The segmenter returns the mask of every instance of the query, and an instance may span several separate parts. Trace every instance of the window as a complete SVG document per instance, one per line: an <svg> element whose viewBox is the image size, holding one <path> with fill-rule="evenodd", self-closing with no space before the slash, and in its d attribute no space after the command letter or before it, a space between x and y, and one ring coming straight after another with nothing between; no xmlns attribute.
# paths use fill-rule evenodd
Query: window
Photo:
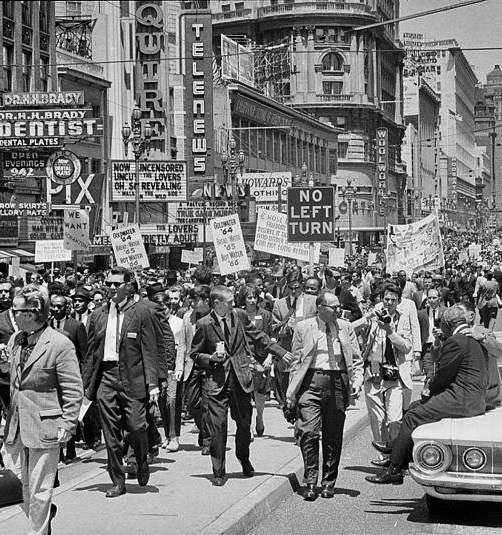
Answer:
<svg viewBox="0 0 502 535"><path fill-rule="evenodd" d="M23 0L21 6L21 12L22 24L29 26L33 25L32 24L32 10L33 4L32 2L27 0Z"/></svg>
<svg viewBox="0 0 502 535"><path fill-rule="evenodd" d="M338 157L342 159L343 157L343 159L347 158L348 146L348 142L340 141L338 141Z"/></svg>
<svg viewBox="0 0 502 535"><path fill-rule="evenodd" d="M323 81L323 94L326 95L338 95L342 94L343 84L343 82L339 81Z"/></svg>
<svg viewBox="0 0 502 535"><path fill-rule="evenodd" d="M23 84L22 92L31 92L32 72L32 56L30 52L22 51L22 86Z"/></svg>
<svg viewBox="0 0 502 535"><path fill-rule="evenodd" d="M41 56L40 59L40 75L41 91L48 91L49 87L49 58Z"/></svg>
<svg viewBox="0 0 502 535"><path fill-rule="evenodd" d="M221 6L222 12L226 13L224 12L230 12L231 10L231 5L229 4L224 4Z"/></svg>
<svg viewBox="0 0 502 535"><path fill-rule="evenodd" d="M4 0L3 3L3 16L13 20L14 17L14 4L13 0Z"/></svg>
<svg viewBox="0 0 502 535"><path fill-rule="evenodd" d="M91 165L90 167L91 173L100 173L101 171L101 161L100 159L92 158L91 161Z"/></svg>
<svg viewBox="0 0 502 535"><path fill-rule="evenodd" d="M3 68L4 86L4 90L9 92L13 90L12 83L12 74L13 52L13 47L5 45L3 47Z"/></svg>
<svg viewBox="0 0 502 535"><path fill-rule="evenodd" d="M49 31L49 19L48 2L43 0L40 2L39 19L40 30L46 33L50 32Z"/></svg>
<svg viewBox="0 0 502 535"><path fill-rule="evenodd" d="M323 67L323 71L343 71L343 63L344 65L343 59L339 54L335 53L329 53L324 56L322 62Z"/></svg>
<svg viewBox="0 0 502 535"><path fill-rule="evenodd" d="M332 174L336 174L337 172L337 150L335 149L331 149L330 147L329 152L329 173Z"/></svg>
<svg viewBox="0 0 502 535"><path fill-rule="evenodd" d="M236 11L240 11L244 10L244 2L236 2L235 5L235 9Z"/></svg>

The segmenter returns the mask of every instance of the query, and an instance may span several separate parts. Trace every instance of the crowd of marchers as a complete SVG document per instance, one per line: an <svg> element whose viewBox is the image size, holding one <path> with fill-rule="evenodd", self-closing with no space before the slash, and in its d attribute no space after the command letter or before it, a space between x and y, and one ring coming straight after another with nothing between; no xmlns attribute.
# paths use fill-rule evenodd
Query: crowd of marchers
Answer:
<svg viewBox="0 0 502 535"><path fill-rule="evenodd" d="M471 237L457 236L457 241L445 242L447 265L441 270L387 273L382 263L367 264L367 253L361 249L340 268L317 265L312 276L294 261L276 260L256 266L247 272L224 276L203 265L187 271L145 270L135 274L118 266L104 272L60 270L27 274L27 281L11 278L0 280L0 396L4 420L2 464L22 482L23 505L32 533L49 533L58 508L52 501L53 488L58 484L58 463L75 460L77 448L94 449L105 443L111 484L105 495L114 499L127 492L127 479L145 487L160 447L173 454L179 450L182 420L194 418L200 451L212 464L214 487L227 484L225 464L228 414L236 422L235 454L242 467L242 477L254 477L250 444L265 433L264 407L267 399L278 405L293 425L295 438L305 462L303 499L333 498L342 448L346 409L360 396L365 397L376 455L367 461L382 468L378 474L366 478L373 483L401 483L412 453L411 432L421 424L446 418L478 415L499 403L501 394L497 364L502 348L491 331L501 302L497 253L483 249L479 260L458 262L459 245ZM423 381L421 399L411 404L412 380Z"/></svg>

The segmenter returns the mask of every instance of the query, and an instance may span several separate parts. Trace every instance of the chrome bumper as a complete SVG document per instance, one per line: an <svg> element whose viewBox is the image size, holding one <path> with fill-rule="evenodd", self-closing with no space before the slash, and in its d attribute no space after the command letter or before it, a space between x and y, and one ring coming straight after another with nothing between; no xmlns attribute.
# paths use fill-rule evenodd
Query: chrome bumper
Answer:
<svg viewBox="0 0 502 535"><path fill-rule="evenodd" d="M460 489L468 492L470 491L480 493L484 491L493 493L498 491L502 494L502 475L483 474L471 473L462 473L442 472L438 474L430 475L416 469L415 465L410 465L409 470L410 474L416 482L425 487Z"/></svg>

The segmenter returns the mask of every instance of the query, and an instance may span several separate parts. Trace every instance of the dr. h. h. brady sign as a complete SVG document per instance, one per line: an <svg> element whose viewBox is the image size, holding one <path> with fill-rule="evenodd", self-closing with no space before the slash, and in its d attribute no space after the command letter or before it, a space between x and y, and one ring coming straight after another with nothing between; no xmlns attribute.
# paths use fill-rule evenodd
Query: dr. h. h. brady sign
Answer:
<svg viewBox="0 0 502 535"><path fill-rule="evenodd" d="M324 187L298 187L288 188L288 242L315 242L334 241L335 237L334 208L334 189L331 185Z"/></svg>

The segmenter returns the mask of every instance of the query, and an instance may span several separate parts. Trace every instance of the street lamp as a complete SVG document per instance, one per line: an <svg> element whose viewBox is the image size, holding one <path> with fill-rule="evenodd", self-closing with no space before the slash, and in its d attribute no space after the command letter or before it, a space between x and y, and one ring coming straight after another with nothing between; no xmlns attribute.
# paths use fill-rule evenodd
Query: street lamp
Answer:
<svg viewBox="0 0 502 535"><path fill-rule="evenodd" d="M229 155L225 149L221 152L221 159L224 177L225 177L225 183L230 182L232 195L231 205L234 211L235 209L235 186L237 175L237 170L240 170L241 177L243 173L245 156L242 148L237 154L236 149L236 140L232 137L229 143L230 152Z"/></svg>
<svg viewBox="0 0 502 535"><path fill-rule="evenodd" d="M197 201L202 202L203 206L203 245L202 243L203 251L203 266L206 266L206 258L207 254L206 245L206 235L207 213L207 201L204 197L202 188L197 188L190 196L193 201Z"/></svg>
<svg viewBox="0 0 502 535"><path fill-rule="evenodd" d="M152 127L148 121L142 128L141 120L142 114L140 108L135 108L132 113L131 118L132 130L128 123L125 123L122 128L122 132L125 154L127 158L129 143L132 147L135 159L135 205L136 221L139 227L140 221L140 210L139 163L140 157L144 154L149 155L151 139L153 134Z"/></svg>
<svg viewBox="0 0 502 535"><path fill-rule="evenodd" d="M352 203L357 192L357 187L352 185L352 180L348 177L346 185L341 186L340 190L341 194L348 204L349 242L349 255L352 256L352 244L353 240L352 231Z"/></svg>

